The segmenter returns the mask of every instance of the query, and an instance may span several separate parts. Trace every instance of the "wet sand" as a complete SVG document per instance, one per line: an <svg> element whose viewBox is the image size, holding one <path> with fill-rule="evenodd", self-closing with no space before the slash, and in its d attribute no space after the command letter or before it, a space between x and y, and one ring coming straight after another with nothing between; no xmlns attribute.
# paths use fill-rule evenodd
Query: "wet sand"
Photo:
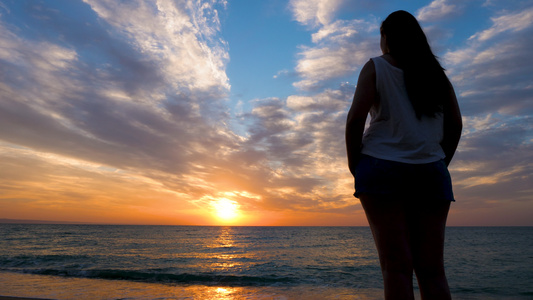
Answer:
<svg viewBox="0 0 533 300"><path fill-rule="evenodd" d="M200 285L194 284L186 285L138 282L132 281L61 277L56 276L0 272L0 294L5 296L0 296L0 300L67 300L74 299L87 300L128 298L133 299L160 299L239 300L243 299L252 300L289 300L293 299L320 300L334 299L339 300L377 300L383 298L381 290L377 289L344 288L340 287L303 285L299 286L246 286Z"/></svg>
<svg viewBox="0 0 533 300"><path fill-rule="evenodd" d="M0 300L49 300L51 299L37 298L31 298L17 297L1 296L0 295Z"/></svg>

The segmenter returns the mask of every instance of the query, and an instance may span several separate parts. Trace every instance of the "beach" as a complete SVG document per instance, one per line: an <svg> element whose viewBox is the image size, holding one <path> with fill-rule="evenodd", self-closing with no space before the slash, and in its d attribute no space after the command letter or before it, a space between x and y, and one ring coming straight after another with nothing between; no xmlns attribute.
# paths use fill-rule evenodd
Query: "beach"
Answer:
<svg viewBox="0 0 533 300"><path fill-rule="evenodd" d="M383 293L381 289L373 289L319 286L265 287L242 287L220 286L190 285L161 284L134 282L78 278L65 278L56 276L10 273L0 272L0 292L9 296L0 296L0 300L64 300L75 299L79 300L114 299L170 299L183 300L187 299L212 300L284 300L293 299L318 300L322 299L357 300L383 300ZM471 295L459 295L455 294L452 299L459 300L519 300L532 299L532 297L523 296ZM415 295L415 299L420 299L419 295ZM7 290L12 289L10 294ZM7 286L6 282L11 282Z"/></svg>
<svg viewBox="0 0 533 300"><path fill-rule="evenodd" d="M0 300L49 300L47 299L39 298L35 298L19 297L14 297L4 296L0 296Z"/></svg>
<svg viewBox="0 0 533 300"><path fill-rule="evenodd" d="M0 295L0 300L49 300L47 299L39 298L35 298L19 297L2 296L1 297Z"/></svg>
<svg viewBox="0 0 533 300"><path fill-rule="evenodd" d="M216 300L247 299L341 299L376 300L382 298L382 292L378 289L356 289L336 287L291 286L293 287L259 286L254 287L248 286L242 287L222 286L188 285L134 282L118 280L109 280L78 278L67 278L56 276L12 273L0 272L0 290L1 294L8 294L11 290L11 295L25 299L55 299L59 300L74 299L194 299ZM19 299L8 296L0 296L0 300Z"/></svg>

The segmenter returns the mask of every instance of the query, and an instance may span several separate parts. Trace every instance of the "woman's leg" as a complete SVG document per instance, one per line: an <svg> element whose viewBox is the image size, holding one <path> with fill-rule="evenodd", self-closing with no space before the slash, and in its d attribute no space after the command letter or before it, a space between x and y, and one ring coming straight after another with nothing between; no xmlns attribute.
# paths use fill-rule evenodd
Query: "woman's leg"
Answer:
<svg viewBox="0 0 533 300"><path fill-rule="evenodd" d="M435 201L424 200L414 202L408 211L409 227L411 245L411 249L413 256L413 265L420 289L422 299L438 300L442 299L447 300L451 299L450 293L444 269L444 263L443 254L444 248L445 226L450 205L450 201Z"/></svg>
<svg viewBox="0 0 533 300"><path fill-rule="evenodd" d="M378 251L384 282L386 300L392 300L401 299L414 300L413 287L413 265L412 254L410 248L406 211L403 201L398 199L367 195L367 193L359 196L367 217L375 242Z"/></svg>

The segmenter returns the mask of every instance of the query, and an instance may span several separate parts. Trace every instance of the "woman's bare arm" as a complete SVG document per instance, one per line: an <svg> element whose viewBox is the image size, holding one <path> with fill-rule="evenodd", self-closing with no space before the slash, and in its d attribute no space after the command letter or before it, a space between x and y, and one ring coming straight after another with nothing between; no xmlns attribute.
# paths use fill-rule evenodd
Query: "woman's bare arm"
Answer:
<svg viewBox="0 0 533 300"><path fill-rule="evenodd" d="M364 128L367 116L370 109L375 100L376 94L376 76L374 63L371 59L363 67L359 76L352 105L348 113L346 127L345 136L349 168L352 175L355 175L355 169L360 153Z"/></svg>
<svg viewBox="0 0 533 300"><path fill-rule="evenodd" d="M441 143L441 146L446 156L445 159L446 165L449 165L456 151L461 135L463 125L462 123L462 119L456 96L453 88L450 83L449 95L447 98L447 102L444 103L444 132L443 139Z"/></svg>

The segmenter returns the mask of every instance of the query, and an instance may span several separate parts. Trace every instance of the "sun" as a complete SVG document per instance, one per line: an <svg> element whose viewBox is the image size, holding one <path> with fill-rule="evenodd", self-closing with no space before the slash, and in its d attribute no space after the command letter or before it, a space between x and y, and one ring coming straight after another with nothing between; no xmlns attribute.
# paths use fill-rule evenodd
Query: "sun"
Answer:
<svg viewBox="0 0 533 300"><path fill-rule="evenodd" d="M220 219L224 221L235 221L239 216L239 209L240 205L236 201L230 200L226 198L221 198L214 201L213 200L212 205L215 211L215 215Z"/></svg>

